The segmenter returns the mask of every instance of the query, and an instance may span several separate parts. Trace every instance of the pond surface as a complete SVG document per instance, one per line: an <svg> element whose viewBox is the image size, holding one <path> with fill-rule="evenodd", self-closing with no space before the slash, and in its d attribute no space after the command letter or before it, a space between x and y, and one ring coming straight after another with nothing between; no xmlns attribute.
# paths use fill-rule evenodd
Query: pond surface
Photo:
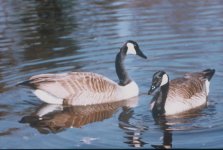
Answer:
<svg viewBox="0 0 223 150"><path fill-rule="evenodd" d="M25 1L19 0L0 0L0 148L135 148L159 148L163 147L182 148L223 148L223 90L222 86L223 80L223 1L211 0L195 1L189 0L185 1L143 0L138 1L132 0L125 1L107 0L76 1L64 0ZM126 59L125 64L130 76L136 81L140 89L140 95L132 99L111 104L83 107L66 107L46 105L37 98L27 89L15 86L16 83L21 82L33 75L44 73L56 73L74 71L87 71L101 74L113 80L118 81L115 71L114 61L116 54L126 40L136 40L143 52L148 56L148 60L143 60L138 57L130 56ZM149 103L152 97L147 94L154 72L161 70L167 71L171 79L182 76L186 72L201 71L208 68L215 68L216 72L211 82L207 107L189 115L181 117L167 118L160 121L154 120L149 109ZM46 115L48 109L57 110ZM37 114L43 117L37 119Z"/></svg>

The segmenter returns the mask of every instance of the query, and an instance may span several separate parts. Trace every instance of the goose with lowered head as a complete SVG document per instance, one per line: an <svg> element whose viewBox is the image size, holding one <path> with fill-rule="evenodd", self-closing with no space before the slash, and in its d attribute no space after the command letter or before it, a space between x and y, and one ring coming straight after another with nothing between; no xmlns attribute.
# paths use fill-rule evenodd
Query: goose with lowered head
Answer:
<svg viewBox="0 0 223 150"><path fill-rule="evenodd" d="M173 115L187 111L196 109L203 105L205 105L207 101L207 97L209 93L209 89L210 81L215 72L215 69L207 69L205 70L200 72L190 73L185 74L185 76L180 78L172 79L174 80L169 81L169 77L165 71L159 71L157 72L153 75L152 84L148 93L150 95L156 91L156 89L160 89L155 94L150 104L150 105L153 115L157 116L164 115Z"/></svg>
<svg viewBox="0 0 223 150"><path fill-rule="evenodd" d="M126 55L130 54L137 55L145 59L147 58L142 52L139 47L139 46L135 41L129 40L121 47L116 57L115 63L116 71L117 75L119 79L119 84L106 77L105 76L90 72L74 72L55 74L45 74L35 75L29 78L28 80L21 83L18 85L23 85L28 86L32 89L34 94L41 100L47 103L52 104L78 105L88 105L104 103L118 101L129 98L137 96L139 92L139 89L137 85L129 76L125 69L124 64L124 60Z"/></svg>

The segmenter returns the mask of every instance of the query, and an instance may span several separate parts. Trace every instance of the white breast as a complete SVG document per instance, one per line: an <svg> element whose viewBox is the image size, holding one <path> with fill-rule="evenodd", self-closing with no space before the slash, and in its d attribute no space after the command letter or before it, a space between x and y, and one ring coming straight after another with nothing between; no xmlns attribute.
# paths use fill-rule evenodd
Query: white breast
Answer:
<svg viewBox="0 0 223 150"><path fill-rule="evenodd" d="M139 93L139 89L137 85L134 81L131 81L130 83L125 86L118 86L117 91L117 99L126 99L137 96Z"/></svg>

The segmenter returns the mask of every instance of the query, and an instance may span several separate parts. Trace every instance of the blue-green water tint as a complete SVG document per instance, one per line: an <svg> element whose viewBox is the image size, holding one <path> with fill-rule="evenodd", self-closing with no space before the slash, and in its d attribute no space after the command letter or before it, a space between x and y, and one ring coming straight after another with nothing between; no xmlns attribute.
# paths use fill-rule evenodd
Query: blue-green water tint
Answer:
<svg viewBox="0 0 223 150"><path fill-rule="evenodd" d="M223 99L222 85L223 71L223 1L218 0L212 1L174 1L141 0L117 1L112 0L88 1L73 1L65 0L59 1L55 0L35 1L8 0L0 2L0 148L130 148L134 147L151 148L172 145L173 148L223 148L223 121L222 117ZM99 73L117 81L114 65L115 56L122 44L129 39L137 41L144 53L148 56L148 60L142 60L137 57L128 57L125 63L130 76L137 82L140 88L140 94L133 108L129 108L127 103L121 103L93 108L67 108L51 113L41 120L35 120L35 114L45 106L25 88L15 87L16 83L23 81L33 75L44 73L55 73L73 71L87 71ZM149 110L149 103L152 97L147 95L153 73L160 69L168 72L171 79L181 76L186 72L200 71L207 68L216 68L216 73L211 82L208 106L202 110L180 118L168 118L159 122L155 122Z"/></svg>

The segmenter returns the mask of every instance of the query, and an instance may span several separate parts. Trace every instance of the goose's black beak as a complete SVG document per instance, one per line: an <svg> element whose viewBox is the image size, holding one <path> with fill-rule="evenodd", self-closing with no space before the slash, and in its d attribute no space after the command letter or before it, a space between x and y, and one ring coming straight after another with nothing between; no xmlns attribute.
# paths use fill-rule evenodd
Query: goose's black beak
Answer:
<svg viewBox="0 0 223 150"><path fill-rule="evenodd" d="M145 59L147 59L147 56L143 54L141 50L139 49L138 49L136 54L141 57Z"/></svg>
<svg viewBox="0 0 223 150"><path fill-rule="evenodd" d="M149 90L148 93L148 95L150 95L158 88L156 87L153 85L152 85Z"/></svg>

